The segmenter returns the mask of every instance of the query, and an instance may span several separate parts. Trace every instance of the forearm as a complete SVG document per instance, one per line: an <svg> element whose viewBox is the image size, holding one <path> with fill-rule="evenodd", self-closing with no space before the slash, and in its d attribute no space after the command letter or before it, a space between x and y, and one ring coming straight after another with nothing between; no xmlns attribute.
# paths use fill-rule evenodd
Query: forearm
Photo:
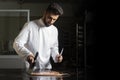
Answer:
<svg viewBox="0 0 120 80"><path fill-rule="evenodd" d="M25 59L28 58L26 57L32 54L24 45L23 45L15 41L13 44L13 47L18 55Z"/></svg>
<svg viewBox="0 0 120 80"><path fill-rule="evenodd" d="M51 49L52 57L55 63L57 62L56 57L59 53L58 43L55 43L53 47Z"/></svg>

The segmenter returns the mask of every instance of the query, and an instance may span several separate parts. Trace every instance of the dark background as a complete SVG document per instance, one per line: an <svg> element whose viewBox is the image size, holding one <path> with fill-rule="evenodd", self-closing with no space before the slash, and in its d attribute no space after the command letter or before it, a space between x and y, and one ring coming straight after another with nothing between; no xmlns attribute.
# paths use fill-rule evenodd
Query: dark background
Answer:
<svg viewBox="0 0 120 80"><path fill-rule="evenodd" d="M63 57L64 55L64 60L62 63L58 64L53 63L52 59L53 69L66 70L64 69L72 70L80 72L82 72L85 77L89 80L95 80L96 69L95 66L95 58L97 53L96 52L96 27L97 29L96 20L96 0L0 0L1 1L16 1L20 4L29 3L37 4L35 3L44 3L55 2L53 1L58 2L62 5L67 4L65 3L72 5L74 10L73 14L75 14L71 17L69 17L61 16L60 18L55 24L58 29L59 33L59 44L60 50L59 48L60 52L62 48L64 48ZM30 19L33 20L39 18L38 16L31 16ZM64 23L65 26L66 24L66 27L62 25ZM77 28L78 26L78 30Z"/></svg>

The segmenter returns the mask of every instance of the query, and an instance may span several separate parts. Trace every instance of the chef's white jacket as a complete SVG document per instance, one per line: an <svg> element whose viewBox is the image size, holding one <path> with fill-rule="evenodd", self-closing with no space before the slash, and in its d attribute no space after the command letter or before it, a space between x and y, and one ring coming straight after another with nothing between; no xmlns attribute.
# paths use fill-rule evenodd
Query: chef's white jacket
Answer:
<svg viewBox="0 0 120 80"><path fill-rule="evenodd" d="M50 57L51 55L55 63L56 62L57 62L55 58L58 53L58 32L57 28L53 25L49 26L50 27L45 26L42 20L43 19L40 19L32 21L26 23L23 28L20 32L18 36L15 39L13 45L13 47L19 56L20 55L25 61L28 55L30 55L30 53L36 54L36 52L39 52L39 55L38 55L35 68L38 69L52 69L52 65L50 63ZM26 61L26 68L30 67L29 66L28 62Z"/></svg>

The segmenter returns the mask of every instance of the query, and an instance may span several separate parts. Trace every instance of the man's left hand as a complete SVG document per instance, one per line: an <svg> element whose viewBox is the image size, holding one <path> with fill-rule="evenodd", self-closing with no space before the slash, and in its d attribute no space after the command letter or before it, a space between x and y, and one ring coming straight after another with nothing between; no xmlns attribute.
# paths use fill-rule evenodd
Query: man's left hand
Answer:
<svg viewBox="0 0 120 80"><path fill-rule="evenodd" d="M57 63L58 61L59 63L62 62L63 58L63 56L59 54L56 56Z"/></svg>

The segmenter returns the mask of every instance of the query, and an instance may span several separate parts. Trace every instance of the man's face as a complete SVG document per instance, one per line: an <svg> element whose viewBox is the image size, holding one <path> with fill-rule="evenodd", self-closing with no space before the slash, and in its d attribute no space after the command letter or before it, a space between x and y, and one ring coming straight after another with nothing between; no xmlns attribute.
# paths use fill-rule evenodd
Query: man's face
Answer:
<svg viewBox="0 0 120 80"><path fill-rule="evenodd" d="M43 19L46 26L49 26L54 24L55 22L59 17L59 15L56 15L51 13L47 13L44 15L44 19Z"/></svg>

